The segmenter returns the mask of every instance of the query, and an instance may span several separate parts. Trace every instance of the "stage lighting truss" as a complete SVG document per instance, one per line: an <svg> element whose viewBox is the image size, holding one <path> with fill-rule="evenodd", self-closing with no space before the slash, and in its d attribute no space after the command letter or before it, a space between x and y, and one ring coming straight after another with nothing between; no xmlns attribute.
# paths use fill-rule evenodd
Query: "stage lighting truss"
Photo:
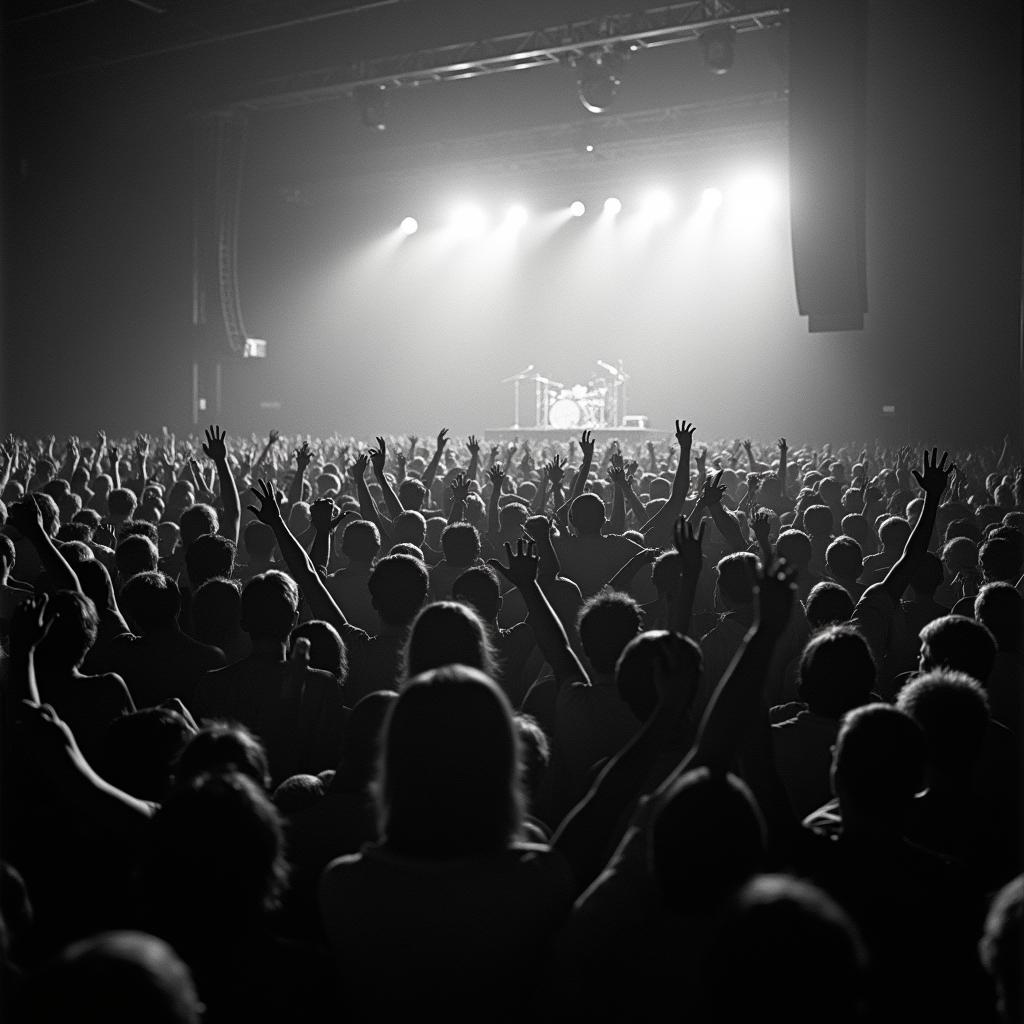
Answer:
<svg viewBox="0 0 1024 1024"><path fill-rule="evenodd" d="M579 101L588 112L594 114L603 114L613 105L621 80L619 73L629 51L627 47L588 53L581 57L570 56L567 62L577 75L577 89Z"/></svg>
<svg viewBox="0 0 1024 1024"><path fill-rule="evenodd" d="M371 86L388 89L476 77L575 61L592 60L608 52L624 53L696 41L710 29L722 25L737 33L777 28L785 22L786 7L766 5L752 11L750 3L739 0L690 0L632 12L608 15L520 33L353 62L266 80L249 93L226 104L229 110L253 110L284 108L354 96L358 90Z"/></svg>
<svg viewBox="0 0 1024 1024"><path fill-rule="evenodd" d="M387 88L384 84L362 86L354 92L353 97L358 107L361 123L368 128L382 132L386 130L390 101Z"/></svg>

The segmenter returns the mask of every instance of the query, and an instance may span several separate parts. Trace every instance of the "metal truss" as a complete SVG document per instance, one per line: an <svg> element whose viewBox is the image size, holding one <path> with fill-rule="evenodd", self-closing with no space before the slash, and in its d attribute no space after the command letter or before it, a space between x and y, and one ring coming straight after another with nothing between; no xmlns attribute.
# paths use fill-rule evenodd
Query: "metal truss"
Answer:
<svg viewBox="0 0 1024 1024"><path fill-rule="evenodd" d="M739 33L775 28L783 23L787 9L778 6L746 11L747 3L718 0L690 0L635 12L618 14L489 39L357 61L268 80L256 87L255 93L229 103L231 109L251 111L285 108L348 97L367 87L400 88L568 63L613 50L626 57L630 52L694 41L708 28L727 24Z"/></svg>

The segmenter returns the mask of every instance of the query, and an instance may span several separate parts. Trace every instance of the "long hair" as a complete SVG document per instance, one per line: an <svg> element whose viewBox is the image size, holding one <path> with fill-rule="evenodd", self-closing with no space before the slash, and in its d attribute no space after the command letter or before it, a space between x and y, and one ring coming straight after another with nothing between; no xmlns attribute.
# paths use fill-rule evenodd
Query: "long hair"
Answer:
<svg viewBox="0 0 1024 1024"><path fill-rule="evenodd" d="M403 654L404 675L409 678L442 666L460 664L475 668L493 679L497 674L497 659L487 629L477 613L466 605L451 601L442 601L425 606L413 621Z"/></svg>
<svg viewBox="0 0 1024 1024"><path fill-rule="evenodd" d="M483 856L498 853L515 840L522 823L524 804L520 776L519 746L508 701L497 686L481 671L462 665L451 665L413 677L403 688L387 718L375 788L380 833L390 850L407 856L435 860Z"/></svg>

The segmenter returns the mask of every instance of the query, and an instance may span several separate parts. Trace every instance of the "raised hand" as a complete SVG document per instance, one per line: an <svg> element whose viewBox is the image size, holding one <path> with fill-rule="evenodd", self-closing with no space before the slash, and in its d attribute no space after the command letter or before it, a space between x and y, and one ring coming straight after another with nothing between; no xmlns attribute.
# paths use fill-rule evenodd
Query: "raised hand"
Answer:
<svg viewBox="0 0 1024 1024"><path fill-rule="evenodd" d="M107 523L101 523L93 532L91 539L95 544L109 548L113 550L117 545L117 537L111 525Z"/></svg>
<svg viewBox="0 0 1024 1024"><path fill-rule="evenodd" d="M592 458L594 453L595 443L590 430L584 430L581 435L580 446L584 459Z"/></svg>
<svg viewBox="0 0 1024 1024"><path fill-rule="evenodd" d="M507 566L497 559L489 559L488 564L514 585L521 590L526 589L536 581L538 569L539 559L535 554L536 545L534 541L517 540L515 553L507 541L504 545L505 551L508 562Z"/></svg>
<svg viewBox="0 0 1024 1024"><path fill-rule="evenodd" d="M249 505L248 510L253 513L260 522L272 527L284 521L275 489L268 481L261 479L250 490L255 494L259 502L259 506Z"/></svg>
<svg viewBox="0 0 1024 1024"><path fill-rule="evenodd" d="M143 434L139 434L136 439L135 450L137 457L142 458L148 455L150 444L148 436Z"/></svg>
<svg viewBox="0 0 1024 1024"><path fill-rule="evenodd" d="M703 557L702 546L706 522L702 520L695 535L692 525L681 515L674 524L673 539L675 547L680 556L684 575L691 577L699 573L703 565Z"/></svg>
<svg viewBox="0 0 1024 1024"><path fill-rule="evenodd" d="M794 583L795 571L788 568L784 560L778 560L769 567L758 572L755 588L755 619L758 629L766 631L773 636L780 636L787 626L795 600L796 590Z"/></svg>
<svg viewBox="0 0 1024 1024"><path fill-rule="evenodd" d="M566 463L565 458L555 454L545 468L545 474L552 487L557 487L561 482L564 476L564 470Z"/></svg>
<svg viewBox="0 0 1024 1024"><path fill-rule="evenodd" d="M114 445L109 445L107 449L108 456L114 464L119 461L119 448Z"/></svg>
<svg viewBox="0 0 1024 1024"><path fill-rule="evenodd" d="M701 495L701 502L705 505L709 507L720 503L722 497L726 491L725 485L721 485L720 481L724 471L720 468L716 473L714 477L705 481Z"/></svg>
<svg viewBox="0 0 1024 1024"><path fill-rule="evenodd" d="M932 448L930 462L927 449L924 454L923 472L913 471L914 476L922 490L930 497L940 500L948 484L948 480L953 470L953 466L945 467L949 452L943 452L940 462L938 458L937 448Z"/></svg>
<svg viewBox="0 0 1024 1024"><path fill-rule="evenodd" d="M626 484L625 472L621 466L617 467L613 465L609 468L608 475L609 481L617 488L624 488Z"/></svg>
<svg viewBox="0 0 1024 1024"><path fill-rule="evenodd" d="M747 438L742 441L742 445L747 454L750 455L752 451L752 443L751 439Z"/></svg>
<svg viewBox="0 0 1024 1024"><path fill-rule="evenodd" d="M308 441L304 441L300 447L292 452L292 455L296 461L297 469L304 472L312 460L313 454Z"/></svg>
<svg viewBox="0 0 1024 1024"><path fill-rule="evenodd" d="M500 450L498 445L492 444L490 448L489 457L492 464L497 458Z"/></svg>
<svg viewBox="0 0 1024 1024"><path fill-rule="evenodd" d="M480 446L478 439L473 435L469 435L467 442L467 447L472 457L473 456L479 456Z"/></svg>
<svg viewBox="0 0 1024 1024"><path fill-rule="evenodd" d="M488 478L496 491L500 491L502 487L504 479L506 475L504 469L501 465L495 464L488 469L487 474Z"/></svg>
<svg viewBox="0 0 1024 1024"><path fill-rule="evenodd" d="M407 439L410 443L410 447L414 450L419 440L419 437L415 435L407 435Z"/></svg>
<svg viewBox="0 0 1024 1024"><path fill-rule="evenodd" d="M349 472L353 479L357 480L363 477L369 463L369 458L368 454L364 452L359 454L349 468Z"/></svg>
<svg viewBox="0 0 1024 1024"><path fill-rule="evenodd" d="M385 438L382 436L376 436L377 448L369 450L369 457L375 474L379 477L383 476L385 470L387 451Z"/></svg>
<svg viewBox="0 0 1024 1024"><path fill-rule="evenodd" d="M766 510L762 508L755 511L750 515L749 522L752 530L760 545L763 547L767 544L770 536L771 522L771 518Z"/></svg>
<svg viewBox="0 0 1024 1024"><path fill-rule="evenodd" d="M334 531L346 516L338 511L332 497L323 497L315 500L310 507L311 522L317 532L321 534Z"/></svg>
<svg viewBox="0 0 1024 1024"><path fill-rule="evenodd" d="M268 438L268 446L276 445L280 437L280 431L276 429L272 429L269 433Z"/></svg>
<svg viewBox="0 0 1024 1024"><path fill-rule="evenodd" d="M531 516L525 523L523 528L528 538L538 542L551 535L553 531L554 527L553 517L539 516Z"/></svg>
<svg viewBox="0 0 1024 1024"><path fill-rule="evenodd" d="M448 441L448 428L442 428L437 435L436 446L437 451L440 452L444 449Z"/></svg>
<svg viewBox="0 0 1024 1024"><path fill-rule="evenodd" d="M780 453L788 451L788 445L787 441L785 437L780 437L777 441L777 446L780 452Z"/></svg>
<svg viewBox="0 0 1024 1024"><path fill-rule="evenodd" d="M632 485L633 479L638 468L638 462L632 460L624 464L624 470L627 484Z"/></svg>
<svg viewBox="0 0 1024 1024"><path fill-rule="evenodd" d="M215 462L226 461L227 456L226 439L226 433L216 425L205 430L206 442L201 446L205 455Z"/></svg>
<svg viewBox="0 0 1024 1024"><path fill-rule="evenodd" d="M97 432L97 450L101 451L107 446L107 434L102 429Z"/></svg>
<svg viewBox="0 0 1024 1024"><path fill-rule="evenodd" d="M746 482L749 496L753 497L756 496L760 488L760 477L755 473L750 473L746 478Z"/></svg>
<svg viewBox="0 0 1024 1024"><path fill-rule="evenodd" d="M10 633L13 644L24 650L33 650L48 632L50 623L46 618L47 594L32 594L20 602L12 614L10 624Z"/></svg>
<svg viewBox="0 0 1024 1024"><path fill-rule="evenodd" d="M680 448L689 449L692 445L693 437L695 429L695 425L686 421L677 419L675 422L675 437Z"/></svg>
<svg viewBox="0 0 1024 1024"><path fill-rule="evenodd" d="M465 474L459 473L453 479L450 490L453 502L466 501L470 492L470 487L471 481Z"/></svg>

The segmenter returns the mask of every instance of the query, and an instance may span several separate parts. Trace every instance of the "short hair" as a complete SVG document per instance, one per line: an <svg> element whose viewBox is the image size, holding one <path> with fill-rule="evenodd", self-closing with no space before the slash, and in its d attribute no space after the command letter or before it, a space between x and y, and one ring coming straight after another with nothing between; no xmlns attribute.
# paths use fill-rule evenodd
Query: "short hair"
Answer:
<svg viewBox="0 0 1024 1024"><path fill-rule="evenodd" d="M978 525L970 517L952 520L947 526L943 536L944 542L948 542L954 539L963 537L973 541L977 544L981 542L982 534Z"/></svg>
<svg viewBox="0 0 1024 1024"><path fill-rule="evenodd" d="M523 528L530 515L530 509L513 495L509 495L510 501L499 508L499 530L504 533L517 532Z"/></svg>
<svg viewBox="0 0 1024 1024"><path fill-rule="evenodd" d="M407 477L402 480L398 490L398 496L403 508L413 511L417 511L422 507L427 495L427 489L422 480L414 477Z"/></svg>
<svg viewBox="0 0 1024 1024"><path fill-rule="evenodd" d="M660 595L672 590L677 586L682 568L682 559L677 551L664 551L657 557L652 566L651 573L651 581Z"/></svg>
<svg viewBox="0 0 1024 1024"><path fill-rule="evenodd" d="M94 509L86 508L76 513L73 517L72 521L76 523L81 523L87 525L93 531L101 525L102 519L99 512Z"/></svg>
<svg viewBox="0 0 1024 1024"><path fill-rule="evenodd" d="M821 581L811 588L807 598L805 611L808 622L812 629L818 629L828 625L847 622L852 617L854 610L854 602L849 592L839 584L829 581Z"/></svg>
<svg viewBox="0 0 1024 1024"><path fill-rule="evenodd" d="M837 795L846 796L862 808L888 817L894 813L902 813L916 794L923 789L925 777L926 751L924 733L906 712L885 704L871 703L847 712L840 727L835 748L833 770Z"/></svg>
<svg viewBox="0 0 1024 1024"><path fill-rule="evenodd" d="M550 744L547 735L534 717L525 713L514 713L513 722L519 742L522 783L527 800L532 801L540 792L551 758Z"/></svg>
<svg viewBox="0 0 1024 1024"><path fill-rule="evenodd" d="M958 571L962 569L972 569L977 566L978 556L978 543L966 537L955 537L944 544L941 551L941 559L949 565L951 569Z"/></svg>
<svg viewBox="0 0 1024 1024"><path fill-rule="evenodd" d="M807 642L800 659L798 688L800 699L806 703L812 712L829 718L840 719L845 713L868 702L877 679L877 668L869 646L863 636L852 626L835 625L826 627L817 633Z"/></svg>
<svg viewBox="0 0 1024 1024"><path fill-rule="evenodd" d="M860 544L852 537L841 535L833 540L826 549L826 563L830 570L838 576L855 580L861 575L863 564L862 550Z"/></svg>
<svg viewBox="0 0 1024 1024"><path fill-rule="evenodd" d="M228 538L215 534L206 534L196 538L185 550L185 562L190 584L195 588L199 586L208 579L216 577L231 577L235 561L235 543Z"/></svg>
<svg viewBox="0 0 1024 1024"><path fill-rule="evenodd" d="M340 682L346 681L348 670L347 651L344 642L334 626L324 620L309 620L293 628L290 634L290 650L294 648L295 640L302 638L308 639L310 646L310 667L328 672Z"/></svg>
<svg viewBox="0 0 1024 1024"><path fill-rule="evenodd" d="M605 521L606 515L604 503L596 494L584 493L576 497L572 502L569 509L569 520L573 527L581 534L593 534L599 532Z"/></svg>
<svg viewBox="0 0 1024 1024"><path fill-rule="evenodd" d="M404 654L404 674L408 677L416 676L433 669L454 664L464 665L478 670L493 678L496 673L496 657L487 631L478 614L471 607L452 601L439 601L423 607L414 620L407 639Z"/></svg>
<svg viewBox="0 0 1024 1024"><path fill-rule="evenodd" d="M159 563L159 556L157 547L149 538L139 535L131 535L120 541L115 551L115 558L117 570L120 577L125 580L139 573L156 570Z"/></svg>
<svg viewBox="0 0 1024 1024"><path fill-rule="evenodd" d="M980 959L985 969L995 982L1001 1020L1008 1022L1020 1020L1022 995L1021 968L1024 940L1024 874L1020 874L1002 887L995 896L989 908L979 946Z"/></svg>
<svg viewBox="0 0 1024 1024"><path fill-rule="evenodd" d="M692 639L666 630L655 630L641 633L628 642L618 659L615 670L616 683L619 696L628 706L638 722L646 722L655 711L659 698L655 677L662 654L671 652L681 665L681 676L673 682L686 692L685 705L691 706L703 673L703 659L700 646Z"/></svg>
<svg viewBox="0 0 1024 1024"><path fill-rule="evenodd" d="M677 913L689 915L714 910L723 898L750 877L763 865L766 855L766 829L759 809L748 787L735 776L711 772L710 768L702 767L686 772L658 797L649 831L647 853L650 873L667 906Z"/></svg>
<svg viewBox="0 0 1024 1024"><path fill-rule="evenodd" d="M1000 537L983 542L979 550L979 562L987 581L998 581L1016 583L1020 576L1024 558L1021 547L1010 540Z"/></svg>
<svg viewBox="0 0 1024 1024"><path fill-rule="evenodd" d="M214 577L204 582L193 594L191 608L193 623L193 633L196 639L203 643L220 646L223 640L241 631L241 586L239 582L221 577Z"/></svg>
<svg viewBox="0 0 1024 1024"><path fill-rule="evenodd" d="M751 604L754 599L754 588L760 563L756 555L749 552L735 552L722 558L717 564L718 580L718 589L727 599L736 604Z"/></svg>
<svg viewBox="0 0 1024 1024"><path fill-rule="evenodd" d="M791 528L781 531L776 543L776 552L779 558L783 559L790 565L798 569L805 568L810 562L813 556L813 550L809 536L801 530Z"/></svg>
<svg viewBox="0 0 1024 1024"><path fill-rule="evenodd" d="M477 530L470 523L458 522L447 526L442 533L441 540L442 549L446 561L455 566L472 564L480 555L480 539Z"/></svg>
<svg viewBox="0 0 1024 1024"><path fill-rule="evenodd" d="M149 539L156 544L158 540L158 530L156 524L145 520L129 519L122 523L117 534L119 539L124 539L129 536L138 535L143 536Z"/></svg>
<svg viewBox="0 0 1024 1024"><path fill-rule="evenodd" d="M16 549L14 544L10 537L5 534L0 534L0 563L4 564L9 571L16 564Z"/></svg>
<svg viewBox="0 0 1024 1024"><path fill-rule="evenodd" d="M1024 627L1024 599L1012 584L1006 582L986 583L976 596L974 604L974 615L976 620L980 622L989 630L996 642L997 650L1001 652L1020 652Z"/></svg>
<svg viewBox="0 0 1024 1024"><path fill-rule="evenodd" d="M805 529L812 535L831 535L834 525L834 517L830 507L822 504L809 506L803 513L803 522Z"/></svg>
<svg viewBox="0 0 1024 1024"><path fill-rule="evenodd" d="M424 563L424 555L422 549L414 544L406 542L401 542L393 544L389 552L390 555L396 555L400 554L410 556Z"/></svg>
<svg viewBox="0 0 1024 1024"><path fill-rule="evenodd" d="M921 665L923 669L947 669L966 673L983 684L991 673L997 651L996 641L987 628L981 623L962 615L948 615L937 618L925 625L919 634L921 643Z"/></svg>
<svg viewBox="0 0 1024 1024"><path fill-rule="evenodd" d="M276 540L273 528L258 520L253 520L246 525L242 535L243 545L247 555L251 557L260 557L268 560L273 552Z"/></svg>
<svg viewBox="0 0 1024 1024"><path fill-rule="evenodd" d="M70 542L75 541L83 543L88 543L91 539L93 531L87 524L73 521L69 522L64 521L59 528L56 539L61 542Z"/></svg>
<svg viewBox="0 0 1024 1024"><path fill-rule="evenodd" d="M342 553L348 557L357 561L368 562L372 561L379 552L381 544L380 534L376 525L369 520L351 520L345 528L342 538L341 547Z"/></svg>
<svg viewBox="0 0 1024 1024"><path fill-rule="evenodd" d="M883 521L878 531L879 537L885 550L903 550L911 531L909 520L899 516L891 516Z"/></svg>
<svg viewBox="0 0 1024 1024"><path fill-rule="evenodd" d="M626 594L618 591L605 591L595 595L585 602L577 616L577 628L585 654L596 671L612 673L626 645L641 631L642 614L638 603Z"/></svg>
<svg viewBox="0 0 1024 1024"><path fill-rule="evenodd" d="M924 731L931 762L939 769L970 772L979 756L990 721L988 700L980 684L965 673L937 670L915 678L901 689L897 698L897 707L908 714Z"/></svg>
<svg viewBox="0 0 1024 1024"><path fill-rule="evenodd" d="M426 520L418 510L406 509L397 516L393 523L392 537L397 542L408 542L414 544L418 547L422 547L425 538L426 526Z"/></svg>
<svg viewBox="0 0 1024 1024"><path fill-rule="evenodd" d="M430 860L445 860L494 854L505 850L521 829L523 806L518 739L507 699L486 674L463 665L451 665L415 676L406 683L391 708L386 722L376 790L380 834L397 854Z"/></svg>
<svg viewBox="0 0 1024 1024"><path fill-rule="evenodd" d="M181 543L186 548L200 536L208 534L216 534L219 529L219 521L216 511L212 506L202 503L197 503L188 507L181 515L179 521Z"/></svg>
<svg viewBox="0 0 1024 1024"><path fill-rule="evenodd" d="M121 602L127 615L143 631L170 625L177 619L181 605L180 593L177 585L173 579L159 571L145 571L134 575L127 581L121 593Z"/></svg>
<svg viewBox="0 0 1024 1024"><path fill-rule="evenodd" d="M840 526L843 534L856 540L863 548L867 542L869 533L868 528L867 521L861 513L851 513L844 516L841 521Z"/></svg>
<svg viewBox="0 0 1024 1024"><path fill-rule="evenodd" d="M425 601L429 586L429 578L423 562L405 554L392 554L378 561L371 572L367 583L374 607L383 621L389 625L400 626L408 625L413 620Z"/></svg>
<svg viewBox="0 0 1024 1024"><path fill-rule="evenodd" d="M241 620L243 629L254 637L264 637L285 641L293 627L299 604L298 588L290 576L276 570L269 570L251 578L243 589L241 600Z"/></svg>
<svg viewBox="0 0 1024 1024"><path fill-rule="evenodd" d="M264 790L268 790L271 783L268 759L264 746L246 727L238 723L219 721L205 722L198 732L191 736L181 751L174 765L175 785L182 785L207 773L216 774L239 773L248 777Z"/></svg>
<svg viewBox="0 0 1024 1024"><path fill-rule="evenodd" d="M462 573L454 582L452 588L452 599L466 603L473 607L485 622L493 622L497 617L501 603L500 586L498 578L494 570L487 566L473 566Z"/></svg>
<svg viewBox="0 0 1024 1024"><path fill-rule="evenodd" d="M122 487L111 490L107 497L107 503L110 514L130 517L137 505L137 499L135 493L127 488Z"/></svg>
<svg viewBox="0 0 1024 1024"><path fill-rule="evenodd" d="M95 557L93 551L85 542L73 541L59 542L57 546L64 559L76 570L86 562L93 561Z"/></svg>
<svg viewBox="0 0 1024 1024"><path fill-rule="evenodd" d="M78 591L60 590L51 594L46 607L46 618L49 623L49 628L40 645L50 657L56 656L55 660L63 665L77 667L94 644L98 633L99 619L94 601Z"/></svg>

